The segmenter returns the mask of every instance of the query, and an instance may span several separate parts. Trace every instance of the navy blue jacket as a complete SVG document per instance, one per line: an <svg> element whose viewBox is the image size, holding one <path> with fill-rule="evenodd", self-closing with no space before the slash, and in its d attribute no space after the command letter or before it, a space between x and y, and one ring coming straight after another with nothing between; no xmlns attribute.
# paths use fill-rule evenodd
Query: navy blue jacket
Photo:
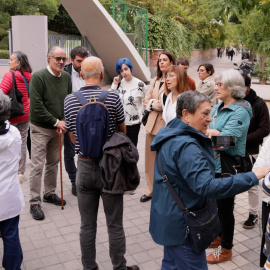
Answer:
<svg viewBox="0 0 270 270"><path fill-rule="evenodd" d="M221 198L230 197L249 189L254 185L258 185L258 180L253 172L235 175L228 178L214 178L215 170L214 152L212 148L211 140L203 134L183 122L179 118L175 118L161 129L155 137L151 145L151 150L159 153L164 172L187 208L193 210L198 210L205 207L210 198ZM159 244L166 246L172 246L186 243L185 237L186 225L181 212L162 179L162 177L158 167L158 163L156 158L155 166L154 183L151 207L150 226L150 232L154 241Z"/></svg>

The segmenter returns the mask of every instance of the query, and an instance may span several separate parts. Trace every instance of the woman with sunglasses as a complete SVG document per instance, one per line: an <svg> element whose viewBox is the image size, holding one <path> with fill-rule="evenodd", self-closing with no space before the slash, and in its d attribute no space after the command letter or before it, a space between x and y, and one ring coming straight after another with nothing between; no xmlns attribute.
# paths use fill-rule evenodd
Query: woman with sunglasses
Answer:
<svg viewBox="0 0 270 270"><path fill-rule="evenodd" d="M176 101L178 96L182 93L189 90L189 83L188 79L187 74L183 69L175 65L174 65L170 67L165 71L165 88L162 99L162 103L163 111L162 116L166 124L174 118L176 117ZM166 100L165 102L163 101Z"/></svg>
<svg viewBox="0 0 270 270"><path fill-rule="evenodd" d="M204 63L200 65L199 66L197 70L200 81L201 80L199 84L198 83L197 88L196 90L207 95L210 98L211 104L212 107L217 104L217 100L215 90L215 83L213 75L215 71L213 65L208 63Z"/></svg>
<svg viewBox="0 0 270 270"><path fill-rule="evenodd" d="M22 94L23 96L21 100L23 105L24 111L24 115L16 117L9 119L10 123L17 128L20 132L22 141L21 148L21 157L19 165L18 176L20 183L24 182L24 177L26 157L26 145L28 133L29 125L29 111L30 107L29 94L29 83L32 75L31 74L32 70L27 57L24 53L20 51L15 51L10 57L9 64L10 72L5 73L0 85L0 89L2 90L4 94L8 95L12 87L13 81L13 77L12 73L14 73L16 82L17 88Z"/></svg>
<svg viewBox="0 0 270 270"><path fill-rule="evenodd" d="M164 90L164 84L165 80L164 73L171 65L175 65L175 58L173 54L169 52L164 51L159 55L157 63L157 75L154 79L146 96L144 100L144 105L149 114L147 122L145 126L146 135L145 144L145 171L146 187L145 194L140 198L140 202L145 202L150 201L152 197L154 174L154 165L156 153L151 151L150 146L155 136L158 132L165 124L165 123L162 117L162 104L161 97Z"/></svg>

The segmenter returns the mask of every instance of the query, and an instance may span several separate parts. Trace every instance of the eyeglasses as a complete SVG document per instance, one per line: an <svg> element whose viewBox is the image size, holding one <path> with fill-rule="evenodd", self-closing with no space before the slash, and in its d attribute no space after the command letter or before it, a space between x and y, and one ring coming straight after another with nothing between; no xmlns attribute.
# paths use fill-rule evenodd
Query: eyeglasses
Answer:
<svg viewBox="0 0 270 270"><path fill-rule="evenodd" d="M223 86L223 83L219 82L215 84L217 85L215 86L219 87Z"/></svg>
<svg viewBox="0 0 270 270"><path fill-rule="evenodd" d="M62 60L64 62L66 62L67 58L65 57L58 57L50 56L54 58L55 58L56 61L59 62Z"/></svg>
<svg viewBox="0 0 270 270"><path fill-rule="evenodd" d="M170 73L166 75L165 74L165 79L168 79L169 77L172 78L175 76L175 73Z"/></svg>

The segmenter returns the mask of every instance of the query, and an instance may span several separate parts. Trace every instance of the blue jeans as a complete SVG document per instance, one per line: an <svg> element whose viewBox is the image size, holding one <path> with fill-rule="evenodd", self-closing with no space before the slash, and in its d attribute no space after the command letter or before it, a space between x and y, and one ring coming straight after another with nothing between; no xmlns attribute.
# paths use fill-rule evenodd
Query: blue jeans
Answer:
<svg viewBox="0 0 270 270"><path fill-rule="evenodd" d="M19 232L18 228L19 222L19 216L15 216L17 217L12 218L2 221L0 221L0 230L4 245L4 253L2 263L3 268L6 270L18 270L22 269L20 267L23 259L23 255L19 237Z"/></svg>
<svg viewBox="0 0 270 270"><path fill-rule="evenodd" d="M79 210L81 217L80 240L83 269L86 270L97 270L98 268L96 261L96 249L95 245L96 241L97 219L100 197L102 198L104 208L104 212L106 217L107 229L109 237L109 251L113 269L122 270L126 270L126 260L124 256L126 249L126 245L123 224L123 195L106 193L102 192L103 188L103 185L100 166L98 161L85 159L78 157L78 164L77 162L78 171L76 180L78 204Z"/></svg>
<svg viewBox="0 0 270 270"><path fill-rule="evenodd" d="M75 184L76 176L77 169L76 168L74 159L75 155L75 145L71 142L69 134L69 132L66 132L64 135L64 161L66 172L68 173L69 177L70 180L72 184Z"/></svg>
<svg viewBox="0 0 270 270"><path fill-rule="evenodd" d="M191 244L182 244L184 245L172 246L164 246L164 257L162 261L162 263L161 270L206 270L208 269L207 264L205 251L200 254L196 254L193 250Z"/></svg>

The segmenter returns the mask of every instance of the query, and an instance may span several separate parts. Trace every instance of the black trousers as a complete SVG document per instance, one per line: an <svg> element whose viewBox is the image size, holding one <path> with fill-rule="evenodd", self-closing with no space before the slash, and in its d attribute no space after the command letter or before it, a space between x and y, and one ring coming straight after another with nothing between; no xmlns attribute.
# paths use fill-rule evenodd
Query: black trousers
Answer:
<svg viewBox="0 0 270 270"><path fill-rule="evenodd" d="M270 205L265 202L262 202L262 223L261 221L262 229L262 239L261 244L260 261L260 267L263 267L267 259L268 258L264 255L263 250L264 245L265 241L265 237L266 227L270 211Z"/></svg>
<svg viewBox="0 0 270 270"><path fill-rule="evenodd" d="M132 125L128 126L128 125L126 126L127 134L126 134L137 148L138 138L138 137L140 129L140 124L135 124L137 125Z"/></svg>
<svg viewBox="0 0 270 270"><path fill-rule="evenodd" d="M217 199L218 214L220 222L221 228L220 237L221 235L221 244L222 248L228 249L232 249L233 245L233 239L235 222L234 213L234 204L235 196L229 198ZM216 177L221 177L221 175L216 173Z"/></svg>

